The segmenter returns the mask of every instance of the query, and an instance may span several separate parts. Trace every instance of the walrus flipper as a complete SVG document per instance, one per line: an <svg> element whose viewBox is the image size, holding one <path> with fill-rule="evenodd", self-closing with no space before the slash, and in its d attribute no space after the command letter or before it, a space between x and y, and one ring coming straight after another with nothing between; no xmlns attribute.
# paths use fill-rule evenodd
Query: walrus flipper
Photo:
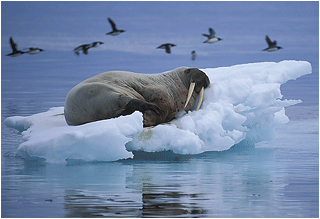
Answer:
<svg viewBox="0 0 320 219"><path fill-rule="evenodd" d="M127 115L131 114L136 111L141 111L139 112L145 113L145 111L150 110L154 112L158 115L161 116L161 112L160 108L156 105L152 103L137 99L132 99L132 100L128 102L128 103L125 107L125 108L121 113L121 115Z"/></svg>

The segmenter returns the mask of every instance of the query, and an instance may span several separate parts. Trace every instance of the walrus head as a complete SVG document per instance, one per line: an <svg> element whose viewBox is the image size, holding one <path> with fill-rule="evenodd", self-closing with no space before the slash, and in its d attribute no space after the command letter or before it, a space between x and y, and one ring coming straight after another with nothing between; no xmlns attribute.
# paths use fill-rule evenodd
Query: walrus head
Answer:
<svg viewBox="0 0 320 219"><path fill-rule="evenodd" d="M210 81L207 75L202 71L196 68L188 68L190 69L185 70L186 78L189 80L187 84L189 84L189 87L187 99L185 104L184 109L187 106L194 91L197 93L199 93L199 98L197 106L195 110L197 110L196 111L200 109L203 99L204 93L204 89L208 87L210 85Z"/></svg>

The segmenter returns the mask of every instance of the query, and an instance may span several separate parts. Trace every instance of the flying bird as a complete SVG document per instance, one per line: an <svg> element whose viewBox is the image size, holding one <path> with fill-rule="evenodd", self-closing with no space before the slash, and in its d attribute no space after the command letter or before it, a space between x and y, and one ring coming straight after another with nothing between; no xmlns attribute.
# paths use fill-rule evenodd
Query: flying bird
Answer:
<svg viewBox="0 0 320 219"><path fill-rule="evenodd" d="M177 46L175 44L167 43L165 44L163 44L156 48L159 49L165 49L166 53L171 54L171 47Z"/></svg>
<svg viewBox="0 0 320 219"><path fill-rule="evenodd" d="M116 36L122 33L123 32L125 32L125 30L119 30L116 28L116 24L109 18L108 19L109 23L111 24L112 30L111 32L106 33L106 35L109 35Z"/></svg>
<svg viewBox="0 0 320 219"><path fill-rule="evenodd" d="M262 50L264 51L271 52L276 51L280 49L284 49L282 47L278 46L277 47L277 42L275 41L272 42L268 36L267 34L265 38L265 39L268 45L268 48Z"/></svg>
<svg viewBox="0 0 320 219"><path fill-rule="evenodd" d="M85 55L89 54L88 53L88 49L100 46L100 45L105 43L102 42L94 42L90 44L84 44L79 46L74 49L75 54L78 55L79 55L82 50Z"/></svg>
<svg viewBox="0 0 320 219"><path fill-rule="evenodd" d="M6 55L6 56L15 57L19 56L25 53L25 52L18 50L18 46L13 40L11 36L9 41L12 49L12 53Z"/></svg>
<svg viewBox="0 0 320 219"><path fill-rule="evenodd" d="M204 43L209 43L211 44L219 41L223 39L215 37L215 31L211 28L209 28L209 33L211 34L207 35L209 34L201 34L204 36L208 38L205 42L204 40Z"/></svg>
<svg viewBox="0 0 320 219"><path fill-rule="evenodd" d="M194 49L191 53L191 59L194 60L195 60L196 56L196 53Z"/></svg>
<svg viewBox="0 0 320 219"><path fill-rule="evenodd" d="M30 50L23 53L29 53L27 54L33 55L37 54L45 50L39 48L29 47L31 48L26 48Z"/></svg>

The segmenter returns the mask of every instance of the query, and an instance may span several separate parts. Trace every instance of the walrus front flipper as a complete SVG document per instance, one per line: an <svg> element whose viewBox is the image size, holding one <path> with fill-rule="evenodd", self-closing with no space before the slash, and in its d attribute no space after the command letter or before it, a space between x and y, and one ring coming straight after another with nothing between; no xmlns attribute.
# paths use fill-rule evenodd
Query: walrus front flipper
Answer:
<svg viewBox="0 0 320 219"><path fill-rule="evenodd" d="M125 108L121 113L121 115L127 115L131 114L136 111L141 111L139 112L145 113L145 111L150 110L154 112L158 115L161 116L161 112L160 108L156 105L152 103L137 99L132 99L132 100L128 102L128 103L125 107Z"/></svg>

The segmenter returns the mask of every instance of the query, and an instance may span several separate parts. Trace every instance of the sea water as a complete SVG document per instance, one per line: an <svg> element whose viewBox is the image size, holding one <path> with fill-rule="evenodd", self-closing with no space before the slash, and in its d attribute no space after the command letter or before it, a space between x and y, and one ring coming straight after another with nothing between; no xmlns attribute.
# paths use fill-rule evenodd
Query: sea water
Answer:
<svg viewBox="0 0 320 219"><path fill-rule="evenodd" d="M52 106L63 106L64 98L73 81L66 81L63 75L54 78L59 87L45 85L53 79L49 76L42 76L43 87L38 88L36 93L32 88L33 76L24 75L25 79L17 78L25 89L16 95L18 88L6 88L2 98L2 185L2 217L91 217L95 216L118 217L277 217L319 217L319 156L318 110L317 106L292 106L285 109L290 119L289 123L281 123L273 128L274 134L266 141L256 142L242 140L225 150L214 150L180 156L167 152L158 152L156 160L152 154L139 154L139 159L129 159L113 161L70 159L62 163L46 161L43 157L30 157L19 153L18 147L26 142L20 131L7 127L3 121L9 117L18 116L25 117L48 111ZM59 90L56 96L46 95L46 91Z"/></svg>

